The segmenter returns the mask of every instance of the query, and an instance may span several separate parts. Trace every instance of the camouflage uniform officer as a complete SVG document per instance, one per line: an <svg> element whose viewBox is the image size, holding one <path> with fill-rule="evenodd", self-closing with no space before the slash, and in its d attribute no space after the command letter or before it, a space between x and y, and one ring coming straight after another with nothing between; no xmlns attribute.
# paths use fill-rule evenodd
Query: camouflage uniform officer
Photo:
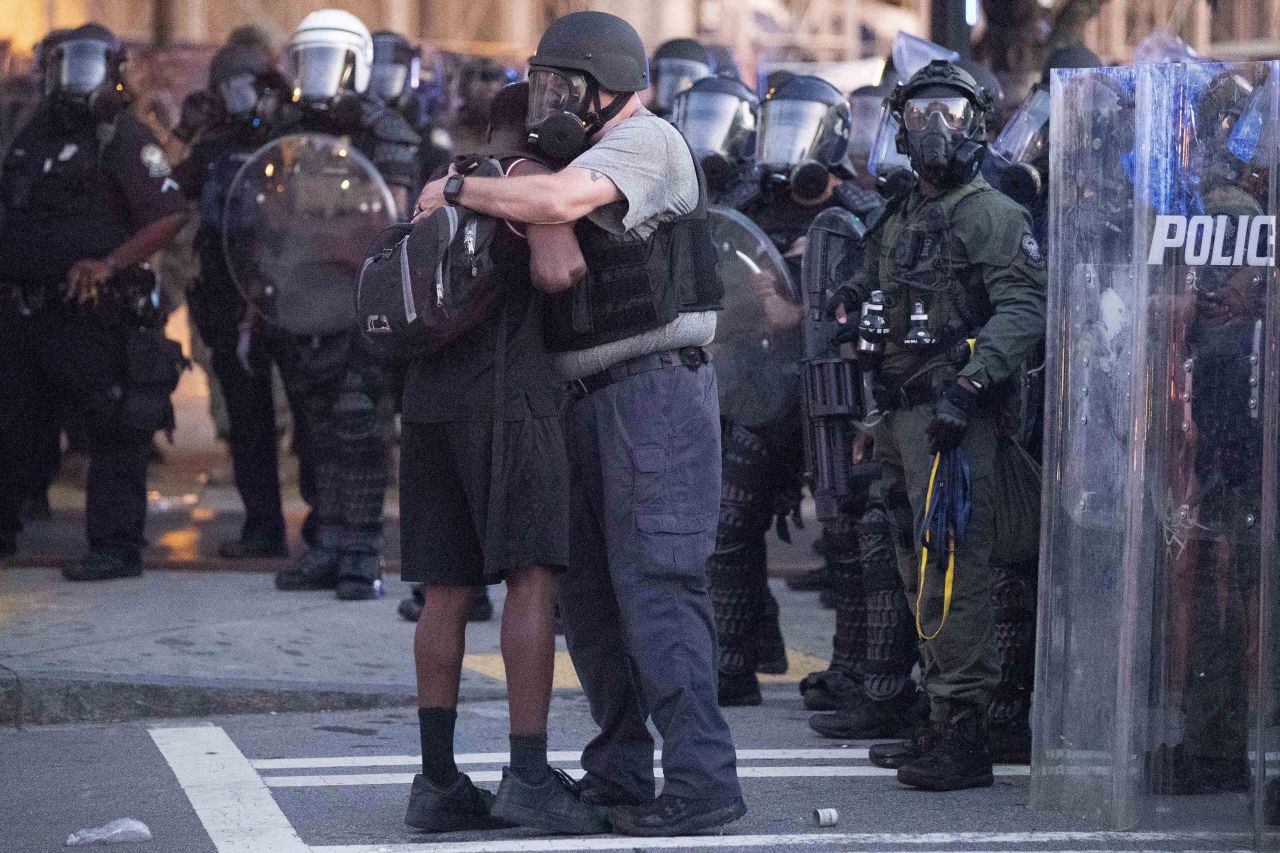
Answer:
<svg viewBox="0 0 1280 853"><path fill-rule="evenodd" d="M882 358L874 367L876 402L885 415L874 431L874 459L883 466L869 503L885 506L887 518L897 529L904 515L894 511L895 499L905 494L915 525L909 536L895 529L899 570L921 630L922 669L931 707L930 726L910 741L879 752L878 759L899 766L898 781L925 789L946 790L992 785L987 710L1001 673L992 596L993 476L997 437L994 415L997 404L1015 390L1010 379L1045 332L1045 264L1026 211L979 176L991 95L953 63L935 60L895 92L890 105L900 125L898 148L909 156L919 180L912 190L894 199L868 235L865 277L839 290L832 303L852 312L876 290L883 293L888 323ZM935 455L959 448L968 465L970 514L965 532L954 548L954 585L944 583L947 554L930 553L922 591L921 530ZM974 340L968 361L961 367L954 356Z"/></svg>

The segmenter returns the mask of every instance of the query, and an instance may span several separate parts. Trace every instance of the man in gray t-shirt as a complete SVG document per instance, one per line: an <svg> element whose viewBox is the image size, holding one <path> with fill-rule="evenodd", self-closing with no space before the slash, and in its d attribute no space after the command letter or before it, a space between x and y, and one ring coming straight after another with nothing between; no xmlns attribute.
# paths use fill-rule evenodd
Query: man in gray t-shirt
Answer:
<svg viewBox="0 0 1280 853"><path fill-rule="evenodd" d="M608 809L614 830L633 835L684 835L729 823L744 814L732 737L717 704L714 620L707 591L706 562L713 550L721 487L719 410L715 375L702 347L714 337L714 251L698 242L699 180L690 150L675 128L644 110L636 95L649 86L646 53L634 29L614 15L581 11L553 21L530 62L528 128L548 158L569 165L555 174L497 179L451 177L426 185L417 203L420 217L452 203L511 221L543 225L574 223L587 273L543 285L559 295L549 301L547 329L556 368L569 383L571 399L564 421L572 477L570 565L562 580L561 604L569 649L601 731L583 752L582 800ZM654 743L646 724L650 717L663 738L663 791L655 800Z"/></svg>

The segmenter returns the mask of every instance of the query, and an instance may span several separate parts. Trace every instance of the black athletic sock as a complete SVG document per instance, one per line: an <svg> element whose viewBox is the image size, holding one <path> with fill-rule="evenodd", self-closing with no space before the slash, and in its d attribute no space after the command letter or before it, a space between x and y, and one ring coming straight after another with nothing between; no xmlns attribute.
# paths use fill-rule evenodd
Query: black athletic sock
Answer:
<svg viewBox="0 0 1280 853"><path fill-rule="evenodd" d="M418 709L423 767L423 774L436 788L446 788L456 780L459 774L454 758L454 736L457 713L455 709L434 707Z"/></svg>
<svg viewBox="0 0 1280 853"><path fill-rule="evenodd" d="M539 734L510 735L511 752L510 765L512 772L527 784L537 786L545 783L551 775L547 755L547 736L544 732Z"/></svg>

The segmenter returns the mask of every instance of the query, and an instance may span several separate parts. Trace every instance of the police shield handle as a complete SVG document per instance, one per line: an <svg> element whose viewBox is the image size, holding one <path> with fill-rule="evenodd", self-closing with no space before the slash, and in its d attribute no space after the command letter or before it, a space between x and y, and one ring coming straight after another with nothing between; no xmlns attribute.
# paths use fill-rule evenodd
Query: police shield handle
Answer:
<svg viewBox="0 0 1280 853"><path fill-rule="evenodd" d="M1189 266L1239 266L1262 267L1274 265L1275 259L1276 237L1276 216L1270 215L1208 216L1157 215L1155 219L1148 257L1148 265L1164 265L1168 250L1182 250L1184 263ZM1233 226L1235 231L1234 239L1230 239Z"/></svg>

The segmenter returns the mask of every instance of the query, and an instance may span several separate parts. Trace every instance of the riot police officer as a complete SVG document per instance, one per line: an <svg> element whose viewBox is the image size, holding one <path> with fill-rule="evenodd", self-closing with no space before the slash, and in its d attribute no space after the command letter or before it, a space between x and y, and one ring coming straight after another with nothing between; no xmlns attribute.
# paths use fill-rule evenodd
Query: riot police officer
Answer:
<svg viewBox="0 0 1280 853"><path fill-rule="evenodd" d="M153 134L125 110L127 95L120 69L127 56L122 43L104 26L87 24L64 34L47 48L44 98L34 117L13 141L0 174L0 293L4 328L0 345L0 553L14 551L23 456L29 452L28 410L37 396L63 399L69 414L83 422L90 444L86 513L89 554L63 571L69 580L99 580L140 574L146 504L146 466L152 433L173 426L169 394L176 385L181 353L159 333L155 280L143 263L176 236L185 221L185 206L168 161Z"/></svg>
<svg viewBox="0 0 1280 853"><path fill-rule="evenodd" d="M404 35L383 29L373 33L373 58L370 82L370 92L385 104L399 112L420 135L419 158L419 173L424 179L447 165L452 155L452 140L448 132L439 122L429 102L429 95L423 89L421 48L414 46Z"/></svg>
<svg viewBox="0 0 1280 853"><path fill-rule="evenodd" d="M956 65L939 59L915 74L891 98L893 118L899 122L898 149L908 155L919 180L911 192L893 200L868 235L865 274L834 294L831 309L856 314L865 300L883 304L887 324L866 330L881 350L863 366L874 371L876 402L884 414L874 431L874 459L883 467L869 497L872 506L882 506L899 534L899 570L915 613L930 705L930 726L911 741L875 751L873 761L898 768L900 782L925 789L944 790L992 785L987 713L1000 672L992 599L993 470L997 439L993 408L1008 395L1015 370L1043 337L1045 324L1045 261L1025 210L987 184L979 174L992 96ZM937 491L935 477L945 458L957 485L968 479L967 508L957 499L946 534L952 543L945 549L922 547L924 510ZM905 499L916 525L909 532L900 529L906 514L891 511ZM964 512L968 521L958 537L955 521Z"/></svg>
<svg viewBox="0 0 1280 853"><path fill-rule="evenodd" d="M219 554L226 559L287 557L286 534L281 504L272 367L284 357L280 336L248 333L257 322L235 285L227 268L222 242L223 217L226 195L237 173L272 133L281 105L288 100L288 84L270 63L264 51L250 46L226 45L211 60L208 91L216 100L218 120L206 127L174 174L189 198L197 199L200 224L193 243L201 270L187 298L193 321L211 352L211 366L225 398L229 426L228 441L235 483L245 508L245 521L239 538L220 544ZM310 457L303 457L301 467L301 488L305 499L314 500ZM298 448L306 449L303 413L295 407L293 416Z"/></svg>
<svg viewBox="0 0 1280 853"><path fill-rule="evenodd" d="M711 75L715 70L712 58L706 47L696 40L689 38L676 38L663 43L656 50L650 63L652 76L649 109L663 118L669 117L677 95L688 88L698 80Z"/></svg>
<svg viewBox="0 0 1280 853"><path fill-rule="evenodd" d="M383 502L389 477L385 432L379 416L379 404L387 388L386 357L354 329L323 336L298 336L289 341L285 381L301 407L306 426L304 454L313 459L316 488L316 535L312 545L293 567L276 575L276 586L283 590L335 589L339 600L361 600L382 595ZM402 116L368 93L373 46L368 29L351 13L330 9L311 13L300 23L289 45L298 110L296 120L277 131L323 133L347 139L377 167L403 212L409 194L417 188L417 135Z"/></svg>
<svg viewBox="0 0 1280 853"><path fill-rule="evenodd" d="M754 92L739 78L722 75L710 75L695 81L689 88L677 95L671 109L670 120L682 133L700 160L713 203L736 208L747 199L740 196L745 189L745 197L754 196L759 189L752 177L756 126L759 102Z"/></svg>

